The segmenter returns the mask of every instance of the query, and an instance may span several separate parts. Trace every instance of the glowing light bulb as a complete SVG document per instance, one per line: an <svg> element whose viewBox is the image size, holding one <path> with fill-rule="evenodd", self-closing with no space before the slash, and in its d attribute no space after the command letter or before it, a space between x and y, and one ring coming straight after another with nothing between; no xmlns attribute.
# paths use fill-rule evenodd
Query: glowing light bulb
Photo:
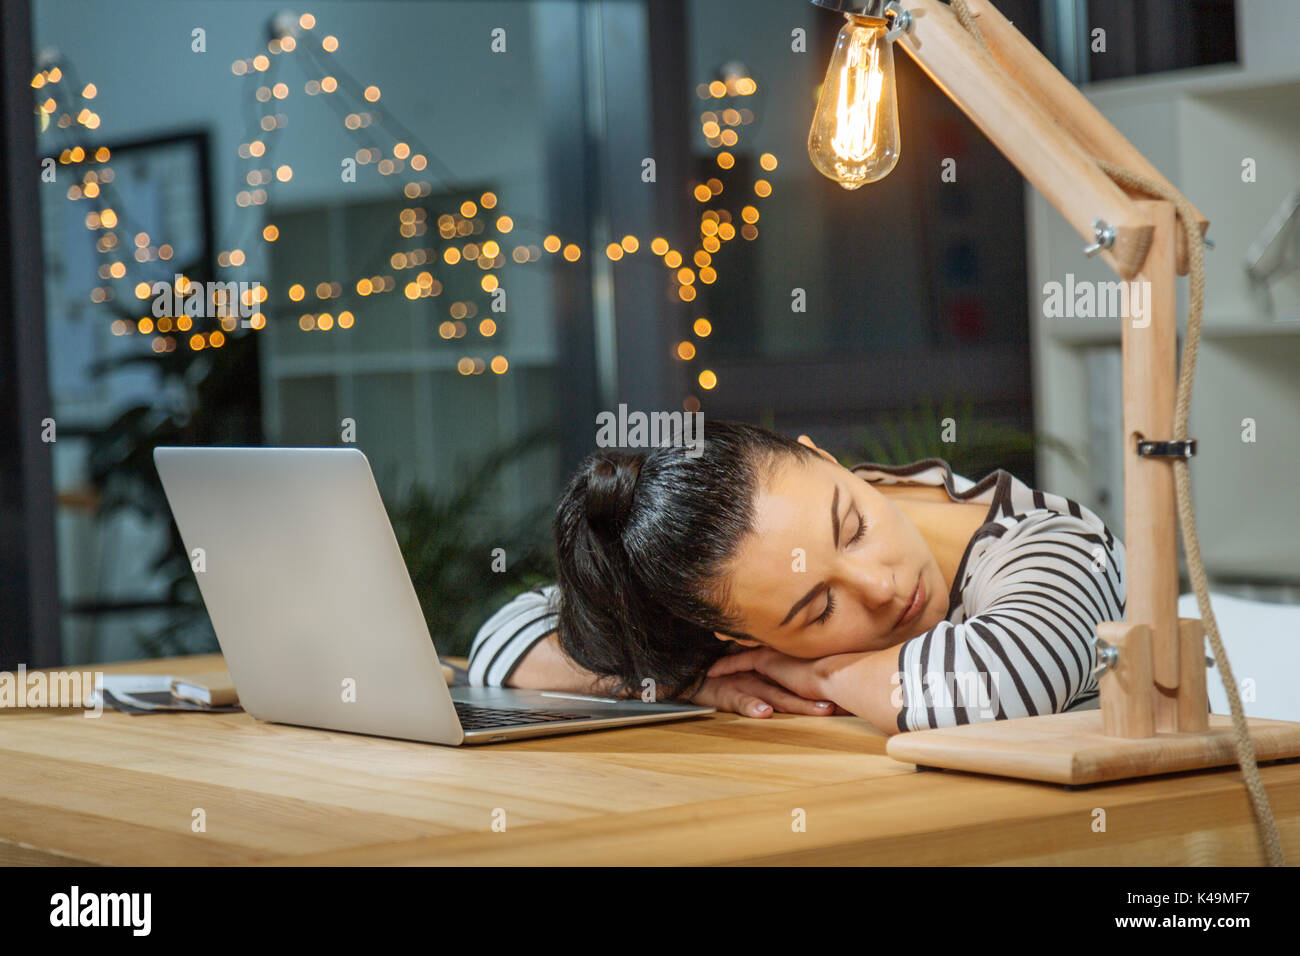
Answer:
<svg viewBox="0 0 1300 956"><path fill-rule="evenodd" d="M816 169L848 190L883 178L894 168L899 156L899 138L892 44L884 38L889 24L883 19L850 15L837 37L808 138L809 155Z"/></svg>

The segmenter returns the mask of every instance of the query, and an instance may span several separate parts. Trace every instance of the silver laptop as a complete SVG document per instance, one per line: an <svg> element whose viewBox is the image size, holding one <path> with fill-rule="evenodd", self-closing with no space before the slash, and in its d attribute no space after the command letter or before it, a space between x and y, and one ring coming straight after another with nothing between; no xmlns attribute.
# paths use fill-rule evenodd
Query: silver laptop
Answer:
<svg viewBox="0 0 1300 956"><path fill-rule="evenodd" d="M475 744L664 721L712 713L714 708L560 693L448 685L366 457L359 450L344 448L158 448L153 456L242 707L256 718L280 723L450 745Z"/></svg>

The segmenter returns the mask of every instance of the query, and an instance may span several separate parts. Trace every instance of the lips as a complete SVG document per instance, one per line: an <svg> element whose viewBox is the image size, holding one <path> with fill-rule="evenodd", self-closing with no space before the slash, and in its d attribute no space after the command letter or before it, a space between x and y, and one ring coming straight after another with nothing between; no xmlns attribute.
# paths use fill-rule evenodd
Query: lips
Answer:
<svg viewBox="0 0 1300 956"><path fill-rule="evenodd" d="M918 614L926 596L923 579L918 576L918 581L908 605L902 612L894 627L899 627L908 622Z"/></svg>

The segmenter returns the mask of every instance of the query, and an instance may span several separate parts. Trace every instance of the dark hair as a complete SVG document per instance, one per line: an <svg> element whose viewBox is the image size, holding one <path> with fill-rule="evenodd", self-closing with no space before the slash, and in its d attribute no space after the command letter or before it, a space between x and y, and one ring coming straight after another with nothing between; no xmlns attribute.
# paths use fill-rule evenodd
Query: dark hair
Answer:
<svg viewBox="0 0 1300 956"><path fill-rule="evenodd" d="M642 679L653 678L658 698L684 697L701 682L709 666L729 650L713 632L742 636L720 577L723 568L753 526L754 502L761 483L782 455L809 459L817 454L802 444L753 425L721 421L706 424L701 448L664 447L637 454L610 449L598 451L587 457L570 480L554 518L560 600L558 633L561 647L575 663L596 674L614 679L618 690L640 693Z"/></svg>

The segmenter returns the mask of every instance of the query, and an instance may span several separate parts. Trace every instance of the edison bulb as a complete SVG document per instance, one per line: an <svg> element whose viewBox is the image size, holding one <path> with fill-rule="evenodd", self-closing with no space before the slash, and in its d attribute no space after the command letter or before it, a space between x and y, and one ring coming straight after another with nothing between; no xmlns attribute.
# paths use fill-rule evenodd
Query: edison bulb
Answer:
<svg viewBox="0 0 1300 956"><path fill-rule="evenodd" d="M808 138L809 155L816 169L848 190L882 179L894 168L899 156L899 137L892 43L884 38L888 25L884 19L850 16L837 37Z"/></svg>

